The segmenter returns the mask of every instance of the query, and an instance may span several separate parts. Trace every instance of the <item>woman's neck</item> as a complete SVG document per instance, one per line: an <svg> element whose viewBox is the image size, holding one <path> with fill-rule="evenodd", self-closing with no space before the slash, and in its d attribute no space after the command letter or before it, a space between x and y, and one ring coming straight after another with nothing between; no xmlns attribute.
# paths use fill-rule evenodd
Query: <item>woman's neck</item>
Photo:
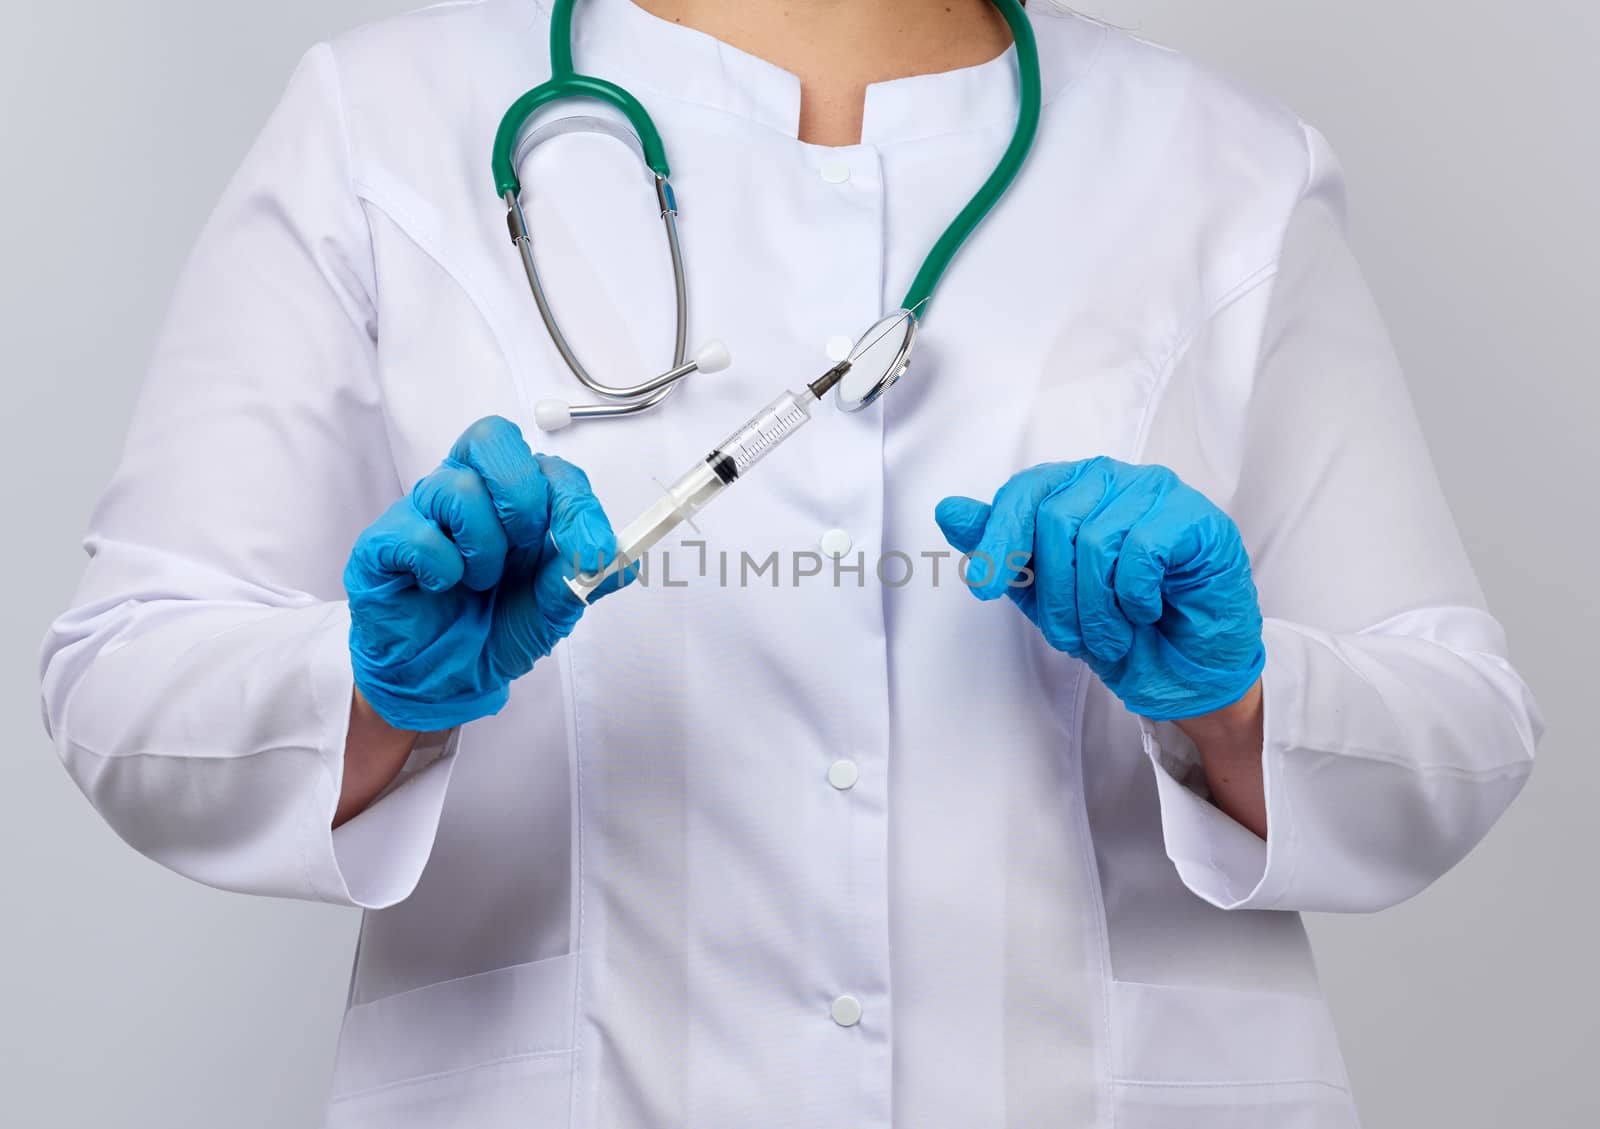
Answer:
<svg viewBox="0 0 1600 1129"><path fill-rule="evenodd" d="M827 146L853 145L860 140L866 87L872 83L977 65L1001 54L1011 43L1010 31L990 0L634 0L640 7L661 18L691 27L798 75L802 85L799 139Z"/></svg>

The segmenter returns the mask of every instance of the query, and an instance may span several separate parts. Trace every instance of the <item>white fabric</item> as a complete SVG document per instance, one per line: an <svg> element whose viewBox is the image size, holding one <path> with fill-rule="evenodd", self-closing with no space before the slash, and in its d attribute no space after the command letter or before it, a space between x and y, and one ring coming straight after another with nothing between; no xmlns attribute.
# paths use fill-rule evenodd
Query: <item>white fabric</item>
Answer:
<svg viewBox="0 0 1600 1129"><path fill-rule="evenodd" d="M92 521L82 593L44 646L45 715L70 772L120 835L163 864L217 887L367 906L329 1120L331 1126L816 1127L1351 1126L1354 1108L1299 918L1295 909L1375 910L1411 896L1467 853L1526 779L1540 724L1454 533L1383 329L1345 244L1341 176L1319 135L1171 54L1079 19L1035 12L1049 103L1029 167L943 282L907 377L872 411L820 416L698 519L705 540L654 558L652 585L603 600L495 717L426 741L401 780L360 817L333 833L351 686L339 576L353 538L476 418L498 412L585 469L619 525L750 411L829 366L825 345L894 309L922 257L1008 141L1017 98L1013 59L869 88L862 144L829 150L798 142L799 81L771 65L616 0L580 4L575 52L580 69L622 82L650 108L669 146L692 296L690 338L725 337L737 362L726 374L691 376L659 413L537 436L533 405L577 393L535 313L489 177L490 140L505 106L544 76L548 10L530 0L450 4L360 30L310 53L204 234L175 300L120 470ZM1174 727L1143 724L1008 606L980 605L962 590L931 515L945 493L987 495L1022 466L1097 454L1167 464L1236 517L1252 554L1267 617L1267 843L1208 804L1192 750ZM537 148L523 168L528 209L557 313L596 374L624 384L658 370L670 352L672 295L650 191L632 155L610 138L565 135ZM742 552L759 563L776 550L780 566L738 585ZM840 1028L829 1009L846 994L861 1003L860 1023ZM829 786L828 767L847 758L859 775L848 791ZM853 545L837 563L816 549L837 528Z"/></svg>

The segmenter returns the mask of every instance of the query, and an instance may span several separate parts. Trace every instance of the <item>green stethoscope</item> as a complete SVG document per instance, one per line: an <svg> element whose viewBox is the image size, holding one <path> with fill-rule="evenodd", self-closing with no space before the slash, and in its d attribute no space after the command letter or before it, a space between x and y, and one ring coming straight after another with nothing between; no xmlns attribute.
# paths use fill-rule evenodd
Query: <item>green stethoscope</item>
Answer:
<svg viewBox="0 0 1600 1129"><path fill-rule="evenodd" d="M649 114L635 97L613 82L576 72L572 49L572 19L576 0L554 0L550 34L551 78L520 97L503 117L494 142L493 167L496 189L508 208L507 222L540 314L562 358L580 382L603 401L579 406L545 400L536 409L536 421L543 430L554 430L576 420L627 416L650 409L670 395L682 378L695 371L715 372L732 362L721 342L710 341L691 357L686 353L687 289L676 221L677 207L663 141ZM610 386L592 376L577 356L553 315L534 257L530 230L522 208L518 168L535 145L558 135L579 131L609 134L632 148L652 176L671 259L676 291L676 335L672 368L654 378L631 386ZM907 369L919 318L954 256L1012 184L1032 145L1040 118L1042 83L1037 48L1030 23L1020 0L992 0L1013 32L1020 77L1020 110L1013 138L992 173L942 234L922 264L898 310L881 319L860 338L831 385L841 408L854 412L874 403ZM560 118L530 130L527 124L536 113L558 101L576 98L604 102L622 113L628 127L608 118L577 116Z"/></svg>

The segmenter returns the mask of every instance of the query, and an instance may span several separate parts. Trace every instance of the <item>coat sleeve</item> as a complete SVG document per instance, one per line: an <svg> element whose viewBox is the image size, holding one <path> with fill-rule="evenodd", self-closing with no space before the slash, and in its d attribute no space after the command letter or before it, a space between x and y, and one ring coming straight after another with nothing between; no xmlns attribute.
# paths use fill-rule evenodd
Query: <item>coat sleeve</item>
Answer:
<svg viewBox="0 0 1600 1129"><path fill-rule="evenodd" d="M1532 697L1508 660L1504 632L1488 613L1435 475L1391 344L1347 242L1342 177L1323 139L1307 129L1310 173L1288 221L1277 261L1208 320L1170 376L1166 428L1181 427L1199 477L1219 483L1249 549L1266 623L1264 768L1269 828L1264 842L1208 803L1193 746L1174 725L1143 723L1147 751L1156 764L1166 850L1189 889L1223 909L1370 911L1396 904L1422 890L1468 854L1526 782L1543 724Z"/></svg>
<svg viewBox="0 0 1600 1129"><path fill-rule="evenodd" d="M42 696L46 724L73 779L119 835L141 852L182 874L221 888L365 906L389 905L411 892L430 851L454 752L452 734L429 735L394 786L362 815L333 832L352 691L341 569L357 533L401 491L389 456L377 377L374 285L370 233L353 191L333 53L326 45L309 53L205 229L183 273L118 469L92 518L85 544L90 560L72 608L54 623L42 647Z"/></svg>

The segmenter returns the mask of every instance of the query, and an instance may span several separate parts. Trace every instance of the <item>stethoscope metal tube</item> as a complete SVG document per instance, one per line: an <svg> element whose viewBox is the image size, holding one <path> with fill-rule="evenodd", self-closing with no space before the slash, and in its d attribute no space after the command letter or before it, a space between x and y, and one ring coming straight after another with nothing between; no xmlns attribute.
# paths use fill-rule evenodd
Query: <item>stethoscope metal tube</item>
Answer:
<svg viewBox="0 0 1600 1129"><path fill-rule="evenodd" d="M673 368L631 387L608 385L595 378L582 363L560 327L549 302L533 252L531 233L517 193L508 189L505 195L508 229L518 252L540 316L564 362L585 387L614 403L571 405L556 400L542 401L536 410L536 421L543 430L554 430L576 419L618 417L648 410L666 398L681 379L695 371L714 372L726 367L731 359L720 341L709 342L692 358L687 357L687 283L677 228L675 202L668 180L656 173L655 186L674 276L676 314Z"/></svg>

